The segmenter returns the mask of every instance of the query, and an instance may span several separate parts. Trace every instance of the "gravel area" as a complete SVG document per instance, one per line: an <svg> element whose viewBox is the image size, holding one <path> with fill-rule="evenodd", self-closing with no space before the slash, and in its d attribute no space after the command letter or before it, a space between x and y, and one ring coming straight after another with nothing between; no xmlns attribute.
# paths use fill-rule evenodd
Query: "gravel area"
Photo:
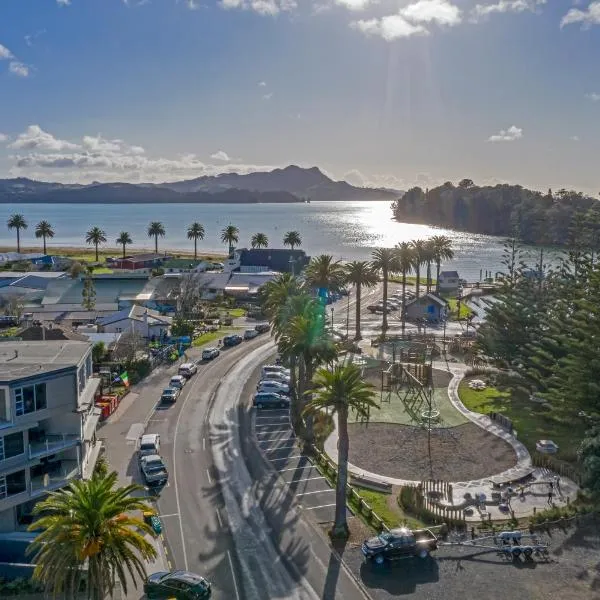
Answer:
<svg viewBox="0 0 600 600"><path fill-rule="evenodd" d="M412 600L444 600L453 599L476 600L505 600L509 598L532 600L600 600L600 530L597 522L562 532L553 532L550 538L550 555L547 561L541 560L510 562L492 551L463 547L441 547L430 560L409 559L381 569L365 564L359 547L349 545L344 552L344 560L352 572L363 584L373 600L387 600L408 597Z"/></svg>
<svg viewBox="0 0 600 600"><path fill-rule="evenodd" d="M502 472L516 464L516 454L509 444L472 423L445 429L431 429L432 471L431 474L428 455L428 432L424 429L412 426L389 423L369 423L365 424L349 424L350 447L349 458L352 464L367 471L401 479L418 480L431 477L448 481L464 481L486 477Z"/></svg>

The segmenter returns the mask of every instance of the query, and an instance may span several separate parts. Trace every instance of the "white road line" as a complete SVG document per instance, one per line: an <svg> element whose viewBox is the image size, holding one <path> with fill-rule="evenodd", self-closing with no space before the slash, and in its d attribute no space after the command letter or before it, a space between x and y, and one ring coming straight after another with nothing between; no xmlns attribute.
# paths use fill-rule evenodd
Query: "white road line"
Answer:
<svg viewBox="0 0 600 600"><path fill-rule="evenodd" d="M284 460L288 460L292 458L296 458L305 456L306 457L305 455L292 455L287 457L275 459L268 459L272 462L275 462Z"/></svg>
<svg viewBox="0 0 600 600"><path fill-rule="evenodd" d="M209 484L213 485L212 484L212 479L210 475L209 469L206 469L207 476L209 481Z"/></svg>
<svg viewBox="0 0 600 600"><path fill-rule="evenodd" d="M220 527L223 528L222 518L221 517L220 513L219 508L216 508L216 513L218 522Z"/></svg>
<svg viewBox="0 0 600 600"><path fill-rule="evenodd" d="M315 494L320 493L335 492L335 490L331 488L326 488L328 489L314 491L294 494L298 497L302 496Z"/></svg>
<svg viewBox="0 0 600 600"><path fill-rule="evenodd" d="M159 514L158 517L163 518L178 516L179 516L179 513L173 513L171 514Z"/></svg>
<svg viewBox="0 0 600 600"><path fill-rule="evenodd" d="M310 463L306 463L303 465L298 465L295 467L288 468L277 470L277 472L282 472L300 469L303 469L308 466L309 468L313 468L313 465Z"/></svg>
<svg viewBox="0 0 600 600"><path fill-rule="evenodd" d="M300 482L305 481L321 479L325 479L326 478L322 476L318 476L316 477L301 478L299 479L293 479L288 482L285 482L288 484Z"/></svg>
<svg viewBox="0 0 600 600"><path fill-rule="evenodd" d="M292 430L289 428L284 428L286 429L272 430L271 430L263 432L257 432L256 435L264 435L276 433L288 432Z"/></svg>
<svg viewBox="0 0 600 600"><path fill-rule="evenodd" d="M286 441L289 439L293 439L295 438L285 437L284 437L280 435L276 435L276 436L260 440L258 441L278 441L276 440L282 441Z"/></svg>
<svg viewBox="0 0 600 600"><path fill-rule="evenodd" d="M305 509L307 510L311 510L328 507L335 506L336 504L334 503L332 504L323 505L312 507L308 507L304 506Z"/></svg>
<svg viewBox="0 0 600 600"><path fill-rule="evenodd" d="M231 555L229 550L227 550L227 554L229 562L232 575L232 578L234 586L236 598L238 600L240 600L239 592L238 590L235 573L232 560Z"/></svg>
<svg viewBox="0 0 600 600"><path fill-rule="evenodd" d="M260 427L268 425L281 425L282 423L281 421L284 421L290 418L286 416L284 417L280 417L280 421L268 421L270 422L264 423L256 424L257 427ZM271 417L257 417L257 421L259 419L268 419Z"/></svg>
<svg viewBox="0 0 600 600"><path fill-rule="evenodd" d="M292 444L292 445L285 446L281 446L272 450L265 449L267 453L268 454L278 452L278 451L288 449L297 447L296 446L296 444Z"/></svg>
<svg viewBox="0 0 600 600"><path fill-rule="evenodd" d="M202 445L203 443L203 451L207 450L206 449L206 440L203 436Z"/></svg>

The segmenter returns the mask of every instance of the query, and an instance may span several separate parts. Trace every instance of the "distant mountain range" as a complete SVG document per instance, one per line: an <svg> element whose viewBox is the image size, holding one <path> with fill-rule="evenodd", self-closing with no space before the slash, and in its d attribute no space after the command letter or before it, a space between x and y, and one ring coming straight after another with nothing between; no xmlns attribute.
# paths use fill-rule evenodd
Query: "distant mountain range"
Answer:
<svg viewBox="0 0 600 600"><path fill-rule="evenodd" d="M386 189L361 188L353 186L344 181L334 181L322 173L317 167L305 168L291 165L282 169L276 169L269 172L254 172L247 174L227 173L214 176L205 176L194 179L160 184L94 183L87 185L40 182L25 178L0 179L0 203L72 203L77 204L100 203L211 203L225 204L232 203L290 203L307 201L396 200L403 192Z"/></svg>

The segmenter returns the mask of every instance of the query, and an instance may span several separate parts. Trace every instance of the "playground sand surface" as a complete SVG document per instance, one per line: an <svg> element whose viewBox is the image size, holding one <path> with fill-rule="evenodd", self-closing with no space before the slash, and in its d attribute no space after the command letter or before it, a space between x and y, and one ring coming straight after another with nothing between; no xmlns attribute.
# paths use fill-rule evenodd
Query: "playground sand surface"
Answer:
<svg viewBox="0 0 600 600"><path fill-rule="evenodd" d="M349 423L350 446L349 459L352 464L367 471L395 478L418 481L431 477L453 482L484 478L501 472L514 466L517 461L516 454L509 444L472 423L468 423L449 428L431 429L431 449L432 459L431 470L428 455L428 433L425 428L391 423L382 423L372 422L368 424Z"/></svg>

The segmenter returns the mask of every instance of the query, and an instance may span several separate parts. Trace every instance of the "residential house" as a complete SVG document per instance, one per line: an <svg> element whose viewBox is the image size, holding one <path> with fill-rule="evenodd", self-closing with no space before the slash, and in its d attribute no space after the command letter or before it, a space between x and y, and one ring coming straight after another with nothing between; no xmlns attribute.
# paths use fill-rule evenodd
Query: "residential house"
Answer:
<svg viewBox="0 0 600 600"><path fill-rule="evenodd" d="M0 273L0 299L7 301L13 299L17 299L24 304L35 302L40 302L44 296L48 287L53 282L60 279L65 279L65 274L61 272L11 272L9 271Z"/></svg>
<svg viewBox="0 0 600 600"><path fill-rule="evenodd" d="M272 248L260 249L247 249L243 248L234 250L233 256L228 259L225 264L225 271L231 271L250 272L273 271L281 273L288 272L299 274L305 267L308 263L310 259L303 250L279 249Z"/></svg>
<svg viewBox="0 0 600 600"><path fill-rule="evenodd" d="M260 288L268 282L276 278L280 274L272 271L264 271L260 272L253 272L249 273L239 272L233 272L230 277L225 287L224 291L226 295L231 296L237 299L250 301L257 298Z"/></svg>
<svg viewBox="0 0 600 600"><path fill-rule="evenodd" d="M159 267L167 260L171 258L168 254L147 253L145 254L141 254L129 256L122 258L113 258L107 261L113 269L129 270L152 269Z"/></svg>
<svg viewBox="0 0 600 600"><path fill-rule="evenodd" d="M410 301L406 305L406 315L407 319L412 320L424 319L428 321L436 322L444 320L447 317L448 305L446 301L432 293L428 293Z"/></svg>
<svg viewBox="0 0 600 600"><path fill-rule="evenodd" d="M172 323L172 318L162 315L157 311L138 305L134 305L129 308L124 309L109 316L98 319L97 323L100 333L135 333L147 339L162 337L170 334L170 330Z"/></svg>
<svg viewBox="0 0 600 600"><path fill-rule="evenodd" d="M231 273L215 272L206 272L204 273L200 273L194 276L201 291L200 296L202 300L213 300L224 295L226 286L228 285L231 275Z"/></svg>
<svg viewBox="0 0 600 600"><path fill-rule="evenodd" d="M438 280L439 291L445 293L449 293L458 291L460 284L460 280L459 275L457 271L441 271Z"/></svg>
<svg viewBox="0 0 600 600"><path fill-rule="evenodd" d="M92 376L92 343L67 340L36 342L6 342L0 345L0 533L12 532L31 523L33 505L49 492L67 485L71 480L91 477L101 445L96 438L96 427L101 413L94 405L94 399L100 379Z"/></svg>

